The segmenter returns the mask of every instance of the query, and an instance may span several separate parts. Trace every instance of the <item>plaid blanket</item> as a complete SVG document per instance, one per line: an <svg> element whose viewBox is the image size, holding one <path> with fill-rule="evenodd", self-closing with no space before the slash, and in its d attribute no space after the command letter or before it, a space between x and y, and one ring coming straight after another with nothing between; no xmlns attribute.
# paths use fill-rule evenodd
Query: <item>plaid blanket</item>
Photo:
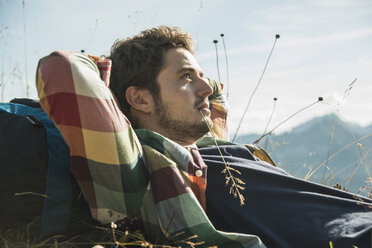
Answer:
<svg viewBox="0 0 372 248"><path fill-rule="evenodd" d="M103 223L115 222L128 217L133 217L142 223L147 238L154 242L169 242L181 246L189 246L189 240L207 246L232 247L265 247L257 236L244 234L222 232L215 229L204 212L207 168L195 147L184 147L150 130L134 130L118 106L108 87L111 64L109 60L95 58L72 52L55 52L39 61L36 78L37 89L41 105L50 118L54 121L70 148L71 171L78 182L94 218ZM214 132L222 139L226 134L226 111L221 93L222 85L210 80L214 93L210 100L212 105L212 119L215 124ZM192 240L187 239L196 235Z"/></svg>

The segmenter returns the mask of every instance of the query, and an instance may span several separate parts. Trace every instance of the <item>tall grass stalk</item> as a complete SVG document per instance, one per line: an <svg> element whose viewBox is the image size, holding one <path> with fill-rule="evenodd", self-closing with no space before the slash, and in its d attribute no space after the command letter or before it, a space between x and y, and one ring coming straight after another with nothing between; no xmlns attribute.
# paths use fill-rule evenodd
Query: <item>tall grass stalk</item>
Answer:
<svg viewBox="0 0 372 248"><path fill-rule="evenodd" d="M201 116L202 116L204 121L208 127L209 130L211 134L215 144L222 159L225 166L225 168L220 172L224 174L225 174L225 178L226 180L225 184L227 185L231 182L230 192L235 198L239 198L240 204L242 207L244 204L245 199L244 197L240 192L240 190L244 190L246 188L242 186L240 186L246 184L241 179L233 175L233 171L239 175L241 174L241 172L231 167L229 163L225 161L225 159L218 145L211 128L202 112L200 111Z"/></svg>
<svg viewBox="0 0 372 248"><path fill-rule="evenodd" d="M369 149L367 153L364 147L361 143L357 143L358 150L361 157L362 165L364 165L365 168L367 173L368 177L371 177L371 174L368 167L366 162L364 161L368 160L368 157L364 157L366 156L364 155L369 153ZM348 123L344 120L342 121L345 123L349 131L353 138L353 140L355 140L357 139L350 127ZM356 165L356 167L354 171L350 177L348 181L350 181L355 174L358 169L360 166ZM350 182L347 182L345 186L349 183Z"/></svg>
<svg viewBox="0 0 372 248"><path fill-rule="evenodd" d="M326 163L333 158L339 153L343 151L352 145L357 143L367 138L372 136L372 132L371 134L366 135L358 139L357 139L350 143L346 145L340 149L331 156L325 161L321 163L318 167L313 170L313 168L311 168L304 178L304 180L309 180L319 168L321 168Z"/></svg>
<svg viewBox="0 0 372 248"><path fill-rule="evenodd" d="M369 177L365 180L365 184L361 187L357 193L357 194L361 194L364 190L367 190L368 192L368 196L366 197L372 198L372 178L370 177Z"/></svg>
<svg viewBox="0 0 372 248"><path fill-rule="evenodd" d="M224 51L225 57L226 73L226 81L227 79L226 84L227 84L226 95L226 101L228 101L229 95L229 89L230 85L229 78L229 72L228 59L226 46L224 38L224 34L222 33L220 34L223 44Z"/></svg>
<svg viewBox="0 0 372 248"><path fill-rule="evenodd" d="M360 162L360 159L356 159L358 160L353 161L346 166L340 170L338 170L338 171L331 174L325 179L324 183L326 186L328 182L333 179L340 174L346 171L351 169L353 166L359 162Z"/></svg>
<svg viewBox="0 0 372 248"><path fill-rule="evenodd" d="M217 46L218 40L214 40L213 42L215 45L216 62L217 71L218 75L218 81L221 82L220 73L219 65L218 52Z"/></svg>
<svg viewBox="0 0 372 248"><path fill-rule="evenodd" d="M324 169L321 182L322 184L324 183L324 179L325 177L326 171L328 164L328 158L329 158L332 145L333 141L334 132L336 123L336 119L335 119L332 126L332 131L331 133L329 146L327 156L326 162L327 161L324 167Z"/></svg>
<svg viewBox="0 0 372 248"><path fill-rule="evenodd" d="M26 97L29 98L29 90L28 75L27 58L27 48L26 31L25 13L25 0L22 0L23 22L24 40L24 57L25 75L25 81Z"/></svg>
<svg viewBox="0 0 372 248"><path fill-rule="evenodd" d="M263 138L268 135L270 135L280 126L299 113L311 107L319 102L323 101L323 99L322 97L318 97L318 100L303 108L297 111L287 118L278 124L270 131L264 134L259 138L255 141L252 143L257 144L258 144L262 138Z"/></svg>
<svg viewBox="0 0 372 248"><path fill-rule="evenodd" d="M362 164L365 166L367 174L370 178L370 173L368 168L365 162L366 158L366 157L369 152L370 151L366 152L363 146L359 142L357 145L359 153L361 157L359 163L357 163L356 167L353 172L345 183L344 188L348 185L358 169L359 169ZM326 170L328 167L328 157L329 159L332 144L335 131L336 119L335 119L333 123L330 139L330 141L326 163L324 167L324 170L321 182L323 184L327 183L324 180L326 172ZM342 106L345 99L350 93L354 85L357 80L357 78L355 78L348 86L345 90L342 99L338 101L337 106L337 112L341 112ZM342 120L345 124L354 141L357 140L357 139L354 133L347 122L343 119Z"/></svg>
<svg viewBox="0 0 372 248"><path fill-rule="evenodd" d="M275 98L277 97L273 98L274 102L273 106L269 119L263 132L261 136L262 137L266 134L268 127L272 119L276 106L276 104L277 98ZM260 141L263 138L260 138L253 143L258 145ZM265 147L265 151L266 149L268 139L266 138Z"/></svg>
<svg viewBox="0 0 372 248"><path fill-rule="evenodd" d="M251 101L257 90L261 82L266 70L271 57L277 41L280 37L280 35L278 34L276 34L273 46L272 47L268 57L266 61L265 65L258 82L250 97L246 107L240 120L232 141L233 143L238 133L245 116L250 105Z"/></svg>
<svg viewBox="0 0 372 248"><path fill-rule="evenodd" d="M368 154L372 149L372 147L371 147L367 150L369 151L364 152L363 156L360 161L356 166L354 170L350 176L345 184L345 188L348 185L355 174L356 172L363 163L363 162L366 158ZM368 176L369 177L370 177L369 170L367 170Z"/></svg>
<svg viewBox="0 0 372 248"><path fill-rule="evenodd" d="M35 196L42 197L51 201L58 205L66 210L71 213L71 215L83 224L91 228L97 229L99 230L106 231L110 229L102 227L92 225L86 222L82 219L75 213L69 209L64 205L58 201L44 194L37 193L33 192L22 192L20 193L15 193L14 196L18 196L31 195Z"/></svg>

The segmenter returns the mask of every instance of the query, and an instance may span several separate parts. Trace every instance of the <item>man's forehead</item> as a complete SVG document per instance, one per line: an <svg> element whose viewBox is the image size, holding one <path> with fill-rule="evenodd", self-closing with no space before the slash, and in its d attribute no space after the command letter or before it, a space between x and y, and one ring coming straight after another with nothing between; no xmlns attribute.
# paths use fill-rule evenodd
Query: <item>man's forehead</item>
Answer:
<svg viewBox="0 0 372 248"><path fill-rule="evenodd" d="M187 50L183 48L173 48L168 50L167 50L164 55L165 60L164 61L164 67L162 68L166 69L166 67L171 67L175 70L178 71L183 69L187 69L200 70L200 68L194 56Z"/></svg>

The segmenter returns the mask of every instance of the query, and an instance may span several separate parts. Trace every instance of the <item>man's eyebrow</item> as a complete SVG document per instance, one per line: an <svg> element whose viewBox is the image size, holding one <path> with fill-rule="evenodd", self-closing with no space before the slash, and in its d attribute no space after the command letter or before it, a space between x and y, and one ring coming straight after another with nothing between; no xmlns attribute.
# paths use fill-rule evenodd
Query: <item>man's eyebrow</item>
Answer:
<svg viewBox="0 0 372 248"><path fill-rule="evenodd" d="M177 69L177 73L181 73L189 71L193 72L196 70L192 67L184 67L182 68L178 70Z"/></svg>
<svg viewBox="0 0 372 248"><path fill-rule="evenodd" d="M202 74L203 74L203 71L200 70L200 71L196 69L193 67L184 67L182 68L178 70L177 69L177 74L179 74L185 72L198 72Z"/></svg>

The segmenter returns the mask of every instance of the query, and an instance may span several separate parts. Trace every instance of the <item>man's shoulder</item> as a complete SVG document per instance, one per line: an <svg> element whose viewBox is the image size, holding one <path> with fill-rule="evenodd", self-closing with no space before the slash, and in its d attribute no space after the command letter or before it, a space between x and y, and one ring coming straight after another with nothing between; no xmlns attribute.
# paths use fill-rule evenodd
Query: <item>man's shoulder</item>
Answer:
<svg viewBox="0 0 372 248"><path fill-rule="evenodd" d="M273 160L266 151L262 148L258 146L251 144L237 144L226 140L216 139L211 136L206 135L197 141L196 144L198 148L202 148L210 146L223 146L227 145L236 146L243 146L247 148L252 154L261 160L266 162L274 166L276 166L275 162Z"/></svg>

